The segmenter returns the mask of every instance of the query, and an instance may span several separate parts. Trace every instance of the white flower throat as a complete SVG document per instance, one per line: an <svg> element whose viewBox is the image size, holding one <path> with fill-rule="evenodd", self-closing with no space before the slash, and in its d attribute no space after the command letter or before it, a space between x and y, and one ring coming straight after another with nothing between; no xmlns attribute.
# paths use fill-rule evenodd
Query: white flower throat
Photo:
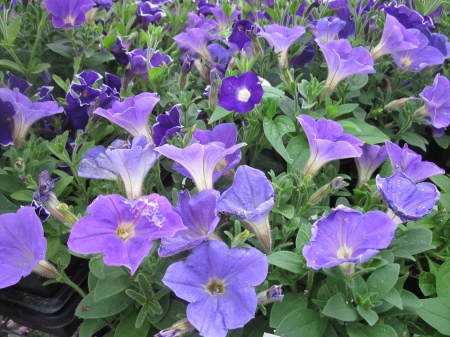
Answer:
<svg viewBox="0 0 450 337"><path fill-rule="evenodd" d="M238 91L238 100L244 102L248 102L249 99L251 95L251 93L245 88Z"/></svg>

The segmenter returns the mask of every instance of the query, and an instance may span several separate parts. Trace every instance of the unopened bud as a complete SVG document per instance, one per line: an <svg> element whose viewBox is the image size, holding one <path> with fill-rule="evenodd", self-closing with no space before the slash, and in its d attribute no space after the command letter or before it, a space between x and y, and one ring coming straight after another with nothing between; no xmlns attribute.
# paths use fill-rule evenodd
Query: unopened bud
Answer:
<svg viewBox="0 0 450 337"><path fill-rule="evenodd" d="M404 98L392 101L385 106L384 109L388 110L394 106L401 106L401 107L405 106L406 102L409 101L415 101L418 99L413 97L407 97L409 98Z"/></svg>
<svg viewBox="0 0 450 337"><path fill-rule="evenodd" d="M258 294L257 296L259 305L265 305L274 302L280 302L282 301L284 296L282 293L282 285L274 285L269 289Z"/></svg>
<svg viewBox="0 0 450 337"><path fill-rule="evenodd" d="M20 173L24 172L25 168L25 163L23 159L24 158L18 157L15 162L14 165L14 169L19 173Z"/></svg>
<svg viewBox="0 0 450 337"><path fill-rule="evenodd" d="M214 111L217 105L218 101L218 87L217 78L218 76L217 71L215 68L211 70L210 75L210 81L211 87L210 85L209 100L209 107Z"/></svg>
<svg viewBox="0 0 450 337"><path fill-rule="evenodd" d="M50 263L45 260L41 260L40 262L33 267L33 272L45 277L55 279L59 278L61 276L57 269Z"/></svg>
<svg viewBox="0 0 450 337"><path fill-rule="evenodd" d="M76 216L72 213L70 211L68 205L64 203L60 203L56 210L58 210L60 214L62 214L64 218L66 223L68 223L73 226L78 220Z"/></svg>
<svg viewBox="0 0 450 337"><path fill-rule="evenodd" d="M239 234L234 238L232 243L231 246L234 247L242 246L249 237L250 236L250 232L247 230L245 230Z"/></svg>
<svg viewBox="0 0 450 337"><path fill-rule="evenodd" d="M153 336L156 337L178 337L183 335L194 330L194 328L190 322L186 319L181 320L175 323L175 324L168 328L161 331L155 335Z"/></svg>
<svg viewBox="0 0 450 337"><path fill-rule="evenodd" d="M338 176L338 177L334 178L331 182L323 186L314 193L310 198L308 202L308 203L312 204L316 204L317 203L326 196L330 194L335 192L341 188L345 186L347 186L347 184L342 177Z"/></svg>

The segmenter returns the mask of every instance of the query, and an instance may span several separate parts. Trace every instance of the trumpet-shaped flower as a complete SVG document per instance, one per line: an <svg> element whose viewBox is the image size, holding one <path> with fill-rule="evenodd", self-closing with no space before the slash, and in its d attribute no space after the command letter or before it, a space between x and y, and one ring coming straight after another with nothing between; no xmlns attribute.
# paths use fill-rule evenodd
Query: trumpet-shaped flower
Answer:
<svg viewBox="0 0 450 337"><path fill-rule="evenodd" d="M311 229L311 238L310 243L304 246L302 252L306 259L308 266L317 270L321 268L330 268L345 263L358 264L364 263L380 252L379 249L387 248L394 237L397 226L395 222L386 214L380 211L373 211L363 214L357 211L342 205L340 205L334 209L328 215L321 218L314 223Z"/></svg>
<svg viewBox="0 0 450 337"><path fill-rule="evenodd" d="M207 239L210 234L214 231L219 221L218 212L216 209L216 202L220 195L218 191L214 190L204 190L192 197L187 189L178 193L178 204L173 209L181 218L186 229L178 231L173 237L163 238L159 250L159 255L163 257L171 256L178 253L195 247Z"/></svg>
<svg viewBox="0 0 450 337"><path fill-rule="evenodd" d="M391 163L393 169L401 168L404 174L406 175L415 182L419 182L423 181L432 176L441 174L445 174L445 171L437 166L436 164L427 161L423 162L422 157L413 151L408 148L408 144L405 143L403 149L397 145L389 141L385 141L386 147Z"/></svg>
<svg viewBox="0 0 450 337"><path fill-rule="evenodd" d="M252 29L253 23L248 20L238 20L233 23L231 35L228 37L228 41L231 46L238 51L241 51L247 47L251 43L251 39L247 36L246 31Z"/></svg>
<svg viewBox="0 0 450 337"><path fill-rule="evenodd" d="M335 39L338 35L339 31L345 28L346 22L336 17L327 17L314 21L310 22L307 26L315 38L321 39L325 44Z"/></svg>
<svg viewBox="0 0 450 337"><path fill-rule="evenodd" d="M401 168L397 168L391 177L386 178L382 178L378 175L376 178L377 187L380 192L386 201L389 207L402 221L406 222L409 220L418 220L430 213L433 207L439 199L440 194L435 185L431 183L424 182L420 183L415 183L413 180L403 173Z"/></svg>
<svg viewBox="0 0 450 337"><path fill-rule="evenodd" d="M199 54L202 58L206 60L211 61L211 56L207 48L207 44L212 41L220 38L214 37L209 35L205 30L198 28L192 28L185 33L181 33L177 35L173 38L177 43L180 48Z"/></svg>
<svg viewBox="0 0 450 337"><path fill-rule="evenodd" d="M423 16L416 11L402 4L398 5L397 1L395 0L388 5L385 5L383 9L384 12L394 17L406 28L415 28L419 29L426 28L434 28L433 20L428 16Z"/></svg>
<svg viewBox="0 0 450 337"><path fill-rule="evenodd" d="M373 68L374 62L368 51L363 47L359 47L353 48L348 40L341 39L336 41L331 41L325 44L320 39L316 39L316 41L323 53L328 67L328 75L325 83L328 88L329 93L333 92L336 86L344 79L353 75L375 73L375 69Z"/></svg>
<svg viewBox="0 0 450 337"><path fill-rule="evenodd" d="M234 329L242 327L255 316L257 305L257 295L254 287L260 284L265 280L268 270L268 264L266 256L254 248L247 248L237 247L229 250L225 243L217 241L209 241L198 246L194 249L186 261L173 263L168 269L162 281L167 286L180 298L189 302L187 309L187 317L190 323L199 331L201 336L208 337L225 337L229 329Z"/></svg>
<svg viewBox="0 0 450 337"><path fill-rule="evenodd" d="M385 146L372 145L368 144L364 144L362 147L362 154L360 157L356 157L355 160L358 172L358 187L370 180L375 170L384 163L388 156L387 150Z"/></svg>
<svg viewBox="0 0 450 337"><path fill-rule="evenodd" d="M344 27L339 31L338 35L340 39L346 39L350 36L354 36L356 29L356 24L349 6L350 5L349 0L330 0L326 2L329 9L337 9L334 14L337 17L342 20L346 23Z"/></svg>
<svg viewBox="0 0 450 337"><path fill-rule="evenodd" d="M103 259L106 265L119 266L124 266L130 269L133 275L142 261L148 254L152 246L152 240L172 236L179 230L184 228L181 218L173 211L170 202L164 197L154 194L134 200L128 200L119 195L98 196L86 210L91 214L80 219L73 227L68 242L68 248L79 254L90 254L103 253Z"/></svg>
<svg viewBox="0 0 450 337"><path fill-rule="evenodd" d="M297 118L305 132L310 146L311 152L310 156L304 170L305 175L317 173L323 165L333 160L348 158L360 157L363 152L361 146L365 143L352 135L343 133L343 128L339 123L325 119L320 119L316 121L311 117L307 115L300 115Z"/></svg>
<svg viewBox="0 0 450 337"><path fill-rule="evenodd" d="M4 146L12 145L14 143L12 125L13 116L16 114L16 110L11 102L7 101L3 101L0 97L0 144Z"/></svg>
<svg viewBox="0 0 450 337"><path fill-rule="evenodd" d="M181 131L182 127L181 122L181 118L179 110L180 108L180 104L176 104L170 111L160 115L156 118L157 122L153 127L153 139L156 146L161 146L167 143L167 139L171 139L174 134Z"/></svg>
<svg viewBox="0 0 450 337"><path fill-rule="evenodd" d="M86 22L86 12L96 5L93 1L89 0L46 0L44 3L45 7L52 13L52 20L54 28L65 28L76 27Z"/></svg>
<svg viewBox="0 0 450 337"><path fill-rule="evenodd" d="M219 97L219 106L230 111L234 110L239 113L246 113L253 109L255 105L261 102L264 91L257 76L251 72L247 72L238 76L230 76L222 80L221 90Z"/></svg>
<svg viewBox="0 0 450 337"><path fill-rule="evenodd" d="M262 171L243 165L237 169L232 186L222 194L217 203L217 210L228 212L234 214L238 217L263 245L267 252L271 252L271 243L270 226L268 216L274 204L274 190L271 183Z"/></svg>

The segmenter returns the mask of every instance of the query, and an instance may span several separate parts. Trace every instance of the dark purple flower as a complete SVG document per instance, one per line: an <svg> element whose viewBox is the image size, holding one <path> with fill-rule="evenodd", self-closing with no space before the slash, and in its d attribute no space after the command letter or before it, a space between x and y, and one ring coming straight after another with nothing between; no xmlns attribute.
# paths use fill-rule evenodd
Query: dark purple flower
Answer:
<svg viewBox="0 0 450 337"><path fill-rule="evenodd" d="M88 72L84 71L82 73L76 76L80 83L80 84L72 82L69 93L74 97L78 98L79 102L82 104L89 104L93 102L100 94L101 90L94 87L97 81L99 81L102 77L101 75L93 71Z"/></svg>
<svg viewBox="0 0 450 337"><path fill-rule="evenodd" d="M251 72L247 72L238 76L231 76L223 79L219 99L219 106L230 111L234 111L240 113L246 113L252 110L255 106L255 105L260 103L264 92L257 76Z"/></svg>
<svg viewBox="0 0 450 337"><path fill-rule="evenodd" d="M396 0L393 0L388 6L384 6L383 11L390 15L394 17L407 29L412 28L418 28L416 29L425 28L435 28L432 19L428 16L423 16L419 13L411 9L404 5L398 5Z"/></svg>
<svg viewBox="0 0 450 337"><path fill-rule="evenodd" d="M180 48L188 50L191 52L198 54L205 60L211 61L211 56L208 50L207 44L212 41L220 38L208 35L206 31L202 29L198 28L192 28L185 33L181 33L177 35L173 38L177 43Z"/></svg>
<svg viewBox="0 0 450 337"><path fill-rule="evenodd" d="M167 140L170 140L174 134L181 131L182 127L181 122L181 118L179 110L180 108L180 104L176 104L170 111L160 115L156 117L157 123L153 127L153 139L156 146L161 146L167 143Z"/></svg>
<svg viewBox="0 0 450 337"><path fill-rule="evenodd" d="M342 205L340 205L331 211L328 215L321 218L314 223L311 229L311 239L310 243L304 246L302 252L307 261L307 265L316 270L323 268L330 268L342 264L360 264L367 261L380 252L379 249L387 248L394 237L397 226L395 222L386 214L380 211L373 211L363 214L357 211Z"/></svg>
<svg viewBox="0 0 450 337"><path fill-rule="evenodd" d="M198 246L194 249L186 261L173 263L168 269L162 281L167 286L180 298L189 302L187 309L187 317L190 323L205 337L225 337L229 329L234 329L242 327L255 316L257 305L257 297L254 287L262 283L266 278L268 271L268 264L266 256L254 248L247 248L237 247L229 250L225 243L217 241L209 241Z"/></svg>
<svg viewBox="0 0 450 337"><path fill-rule="evenodd" d="M17 88L21 94L26 94L26 92L32 85L32 84L25 80L19 78L14 75L8 71L7 71L4 76L4 82L8 88L12 89Z"/></svg>
<svg viewBox="0 0 450 337"><path fill-rule="evenodd" d="M121 64L126 65L129 63L129 59L127 53L127 48L123 45L120 37L117 37L116 43L114 47L112 48L111 52L114 56L117 62Z"/></svg>
<svg viewBox="0 0 450 337"><path fill-rule="evenodd" d="M217 210L231 213L236 215L264 246L266 252L271 252L271 243L270 226L268 216L274 204L274 190L271 183L262 171L243 165L237 169L232 186L222 194L217 203Z"/></svg>
<svg viewBox="0 0 450 337"><path fill-rule="evenodd" d="M7 213L0 215L0 257L1 261L0 276L0 288L5 288L14 284L20 281L21 277L29 275L40 261L44 260L47 247L47 243L44 234L43 227L33 207L22 207L15 213Z"/></svg>
<svg viewBox="0 0 450 337"><path fill-rule="evenodd" d="M212 12L211 9L216 7L216 5L212 3L209 3L208 0L200 0L197 5L197 8L200 14L205 15L211 14L212 16Z"/></svg>
<svg viewBox="0 0 450 337"><path fill-rule="evenodd" d="M214 43L207 46L211 56L211 63L216 69L221 77L223 77L230 61L233 55L236 51L232 49L227 49L223 47L223 46L219 44Z"/></svg>
<svg viewBox="0 0 450 337"><path fill-rule="evenodd" d="M385 141L386 146L390 161L393 169L401 168L404 174L408 176L412 180L415 182L419 182L423 181L432 176L441 174L445 174L445 171L433 163L428 161L422 162L422 157L413 151L408 148L408 144L405 142L403 149L397 145L389 141Z"/></svg>
<svg viewBox="0 0 450 337"><path fill-rule="evenodd" d="M315 49L310 42L308 42L303 50L300 54L300 55L293 57L291 61L291 66L295 68L304 67L305 67L306 64L314 61L316 57L316 53Z"/></svg>
<svg viewBox="0 0 450 337"><path fill-rule="evenodd" d="M94 1L96 5L94 6L97 8L105 8L106 11L109 11L113 5L112 2L114 1L110 0L91 0Z"/></svg>
<svg viewBox="0 0 450 337"><path fill-rule="evenodd" d="M308 23L307 27L310 30L314 37L319 39L326 43L335 39L338 35L339 31L343 29L346 24L346 22L336 17L325 17Z"/></svg>
<svg viewBox="0 0 450 337"><path fill-rule="evenodd" d="M103 253L103 259L106 265L125 266L134 274L142 261L148 254L152 246L152 240L173 236L179 230L184 228L180 217L173 211L170 202L164 197L154 194L134 200L128 200L119 195L98 196L87 209L90 215L82 217L73 227L68 242L68 248L79 254L92 254Z"/></svg>
<svg viewBox="0 0 450 337"><path fill-rule="evenodd" d="M166 16L164 11L159 4L154 4L150 2L138 2L136 10L136 17L135 21L132 26L133 28L137 25L141 25L144 30L147 30L149 24Z"/></svg>
<svg viewBox="0 0 450 337"><path fill-rule="evenodd" d="M65 217L59 212L59 208L60 204L58 200L54 191L55 183L60 179L59 177L54 179L51 178L47 170L43 170L39 175L39 184L38 189L34 192L33 197L33 204L34 208L41 206L44 208L45 213L49 213L61 222L65 224Z"/></svg>
<svg viewBox="0 0 450 337"><path fill-rule="evenodd" d="M328 93L332 93L340 81L350 76L358 74L368 74L377 72L373 67L374 63L370 53L363 47L359 47L353 48L348 40L341 39L336 41L331 41L325 44L317 38L316 41L323 53L328 66L328 75L325 83Z"/></svg>
<svg viewBox="0 0 450 337"><path fill-rule="evenodd" d="M251 39L246 35L246 31L252 29L253 24L251 21L247 20L238 20L236 21L235 21L232 27L232 31L230 36L228 38L228 42L235 46L234 50L235 49L239 51L243 50L245 47L251 43Z"/></svg>
<svg viewBox="0 0 450 337"><path fill-rule="evenodd" d="M345 26L339 31L338 35L340 39L346 39L350 36L354 36L356 28L356 24L349 8L349 0L330 0L327 4L329 9L339 9L333 14L340 19L346 22Z"/></svg>
<svg viewBox="0 0 450 337"><path fill-rule="evenodd" d="M51 215L43 206L38 204L35 200L32 200L31 206L35 209L35 212L41 222L45 222L50 216Z"/></svg>
<svg viewBox="0 0 450 337"><path fill-rule="evenodd" d="M194 28L205 29L203 30L209 31L217 27L217 23L212 19L208 19L203 15L201 14L197 15L194 13L188 13L189 18L186 25L186 29L188 30Z"/></svg>
<svg viewBox="0 0 450 337"><path fill-rule="evenodd" d="M39 93L39 97L38 102L55 101L54 97L53 97L52 93L51 93L54 87L48 86L43 86L39 88L38 89Z"/></svg>
<svg viewBox="0 0 450 337"><path fill-rule="evenodd" d="M363 153L361 147L365 143L352 135L343 133L343 128L339 123L323 118L316 121L311 117L307 115L300 115L297 118L307 136L311 151L308 161L303 171L305 174L316 174L327 162L334 160L348 158L360 157Z"/></svg>
<svg viewBox="0 0 450 337"><path fill-rule="evenodd" d="M362 147L362 154L360 157L356 157L355 160L358 172L358 186L360 186L364 183L368 182L371 178L375 170L383 164L388 157L387 150L385 146L372 145L368 144L364 144Z"/></svg>
<svg viewBox="0 0 450 337"><path fill-rule="evenodd" d="M86 22L86 13L96 4L90 0L46 0L44 4L48 10L52 13L52 21L55 28L65 28L76 27Z"/></svg>
<svg viewBox="0 0 450 337"><path fill-rule="evenodd" d="M16 110L13 104L9 101L3 101L0 97L0 144L4 146L8 146L14 144L12 125L13 116L16 114Z"/></svg>
<svg viewBox="0 0 450 337"><path fill-rule="evenodd" d="M172 237L162 239L158 252L160 256L165 257L171 256L183 251L193 248L208 239L209 235L214 231L219 221L218 212L216 209L216 202L220 195L218 191L209 189L210 190L204 190L192 197L190 195L189 191L185 190L178 193L178 201L177 206L172 209L177 213L181 218L186 229L180 230Z"/></svg>
<svg viewBox="0 0 450 337"><path fill-rule="evenodd" d="M424 182L420 183L416 183L410 178L404 174L401 168L397 168L391 177L385 178L381 178L378 174L376 178L376 184L378 189L387 203L392 212L400 218L404 222L411 220L417 221L431 212L431 210L439 199L440 194L435 185L431 183Z"/></svg>

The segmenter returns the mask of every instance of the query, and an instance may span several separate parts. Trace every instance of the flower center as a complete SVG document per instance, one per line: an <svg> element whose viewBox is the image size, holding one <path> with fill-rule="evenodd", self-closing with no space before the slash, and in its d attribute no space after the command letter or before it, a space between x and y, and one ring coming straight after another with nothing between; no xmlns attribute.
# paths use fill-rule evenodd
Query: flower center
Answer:
<svg viewBox="0 0 450 337"><path fill-rule="evenodd" d="M135 233L133 224L127 223L121 223L118 228L116 234L119 238L121 238L124 242L131 238L135 236Z"/></svg>
<svg viewBox="0 0 450 337"><path fill-rule="evenodd" d="M248 102L249 99L251 95L250 91L245 88L238 91L238 100L244 102Z"/></svg>
<svg viewBox="0 0 450 337"><path fill-rule="evenodd" d="M214 279L213 278L207 286L206 289L211 295L215 296L218 294L223 294L225 290L224 288L224 284L222 281Z"/></svg>
<svg viewBox="0 0 450 337"><path fill-rule="evenodd" d="M74 25L75 21L75 18L74 18L69 15L70 16L68 16L64 19L64 23L69 23L73 25Z"/></svg>
<svg viewBox="0 0 450 337"><path fill-rule="evenodd" d="M85 98L89 96L89 89L87 88L83 90L81 95L84 99Z"/></svg>
<svg viewBox="0 0 450 337"><path fill-rule="evenodd" d="M220 172L221 172L226 168L227 164L226 160L223 157L218 163L216 166L216 170Z"/></svg>
<svg viewBox="0 0 450 337"><path fill-rule="evenodd" d="M238 25L237 29L240 31L243 31L244 30L244 26L242 25Z"/></svg>
<svg viewBox="0 0 450 337"><path fill-rule="evenodd" d="M347 259L352 257L353 250L350 248L344 245L342 248L341 246L337 252L337 257L340 259Z"/></svg>
<svg viewBox="0 0 450 337"><path fill-rule="evenodd" d="M405 68L409 68L411 66L412 62L411 58L410 60L409 57L406 57L402 59L401 60Z"/></svg>

